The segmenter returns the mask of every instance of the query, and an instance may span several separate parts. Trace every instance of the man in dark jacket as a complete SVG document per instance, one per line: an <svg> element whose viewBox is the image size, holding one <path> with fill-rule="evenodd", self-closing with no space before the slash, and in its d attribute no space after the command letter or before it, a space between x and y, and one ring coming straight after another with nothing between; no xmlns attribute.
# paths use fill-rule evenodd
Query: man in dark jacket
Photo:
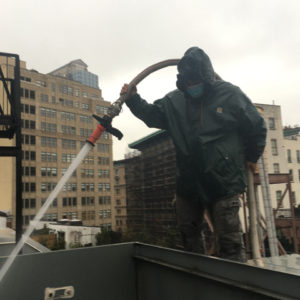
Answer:
<svg viewBox="0 0 300 300"><path fill-rule="evenodd" d="M184 246L187 251L203 253L203 245L201 237L201 233L203 226L203 213L206 208L210 213L216 234L218 251L221 257L238 261L246 261L246 255L238 213L240 205L238 195L244 192L247 181L245 169L246 165L253 169L265 146L266 130L264 121L251 102L239 88L222 80L216 80L215 74L209 58L201 48L193 47L186 51L178 65L177 89L169 93L163 98L149 104L139 96L135 88L126 103L134 115L144 121L147 126L166 130L172 138L176 149L177 169L177 181L176 202L178 226L182 234ZM128 85L124 84L120 94L127 93Z"/></svg>

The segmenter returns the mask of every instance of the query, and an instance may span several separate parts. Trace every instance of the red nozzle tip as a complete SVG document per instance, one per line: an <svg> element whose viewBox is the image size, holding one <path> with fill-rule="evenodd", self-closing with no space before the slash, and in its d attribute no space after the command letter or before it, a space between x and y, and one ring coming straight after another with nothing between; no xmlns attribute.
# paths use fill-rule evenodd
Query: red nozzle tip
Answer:
<svg viewBox="0 0 300 300"><path fill-rule="evenodd" d="M91 135L87 140L88 141L94 145L101 135L105 130L105 128L100 124L98 124L96 129L95 129Z"/></svg>

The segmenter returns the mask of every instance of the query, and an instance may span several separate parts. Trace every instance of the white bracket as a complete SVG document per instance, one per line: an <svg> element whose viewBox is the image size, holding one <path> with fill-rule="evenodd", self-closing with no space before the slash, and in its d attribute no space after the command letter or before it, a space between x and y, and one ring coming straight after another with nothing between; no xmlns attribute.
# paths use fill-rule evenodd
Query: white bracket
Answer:
<svg viewBox="0 0 300 300"><path fill-rule="evenodd" d="M74 287L72 286L64 286L66 287L52 288L49 287L45 288L45 295L44 300L48 300L63 299L70 299L74 297L75 293Z"/></svg>

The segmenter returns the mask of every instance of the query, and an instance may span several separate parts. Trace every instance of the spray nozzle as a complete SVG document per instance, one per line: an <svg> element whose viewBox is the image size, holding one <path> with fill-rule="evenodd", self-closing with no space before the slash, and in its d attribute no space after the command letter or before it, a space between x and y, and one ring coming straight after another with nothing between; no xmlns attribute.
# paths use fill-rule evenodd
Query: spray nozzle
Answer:
<svg viewBox="0 0 300 300"><path fill-rule="evenodd" d="M119 139L119 140L122 139L123 135L119 130L113 127L112 127L111 123L112 119L108 116L106 114L103 118L98 116L94 114L93 113L93 117L99 122L99 124L105 128L105 132L106 131L110 133Z"/></svg>

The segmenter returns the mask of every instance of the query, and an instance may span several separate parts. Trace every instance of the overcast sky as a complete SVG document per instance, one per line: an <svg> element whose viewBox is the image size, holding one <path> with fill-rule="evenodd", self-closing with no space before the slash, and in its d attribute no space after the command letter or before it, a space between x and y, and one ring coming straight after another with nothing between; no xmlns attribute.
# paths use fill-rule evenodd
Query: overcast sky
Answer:
<svg viewBox="0 0 300 300"><path fill-rule="evenodd" d="M300 124L299 104L300 94L300 0L183 0L84 0L13 0L7 1L1 0L1 24L0 51L16 53L27 62L27 67L35 69L42 73L47 73L72 60L80 58L89 66L89 70L99 76L99 84L105 100L115 101L124 82L129 82L140 72L147 67L162 60L181 57L187 48L197 45L207 52L211 59L216 72L225 80L239 86L254 102L281 105L283 124ZM114 140L114 159L122 159L128 144L154 131L137 120L125 106L122 114L114 120L113 125L123 131L124 137L122 141ZM138 89L142 96L150 102L165 95L169 91L175 89L176 67L170 67L151 75L138 85Z"/></svg>

